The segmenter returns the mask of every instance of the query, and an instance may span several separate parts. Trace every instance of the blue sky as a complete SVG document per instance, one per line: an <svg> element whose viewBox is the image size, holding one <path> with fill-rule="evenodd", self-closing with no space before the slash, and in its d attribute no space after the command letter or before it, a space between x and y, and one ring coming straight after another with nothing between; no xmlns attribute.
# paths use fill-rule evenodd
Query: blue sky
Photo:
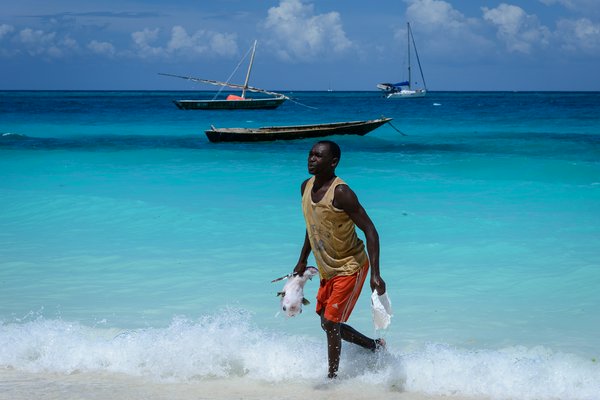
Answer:
<svg viewBox="0 0 600 400"><path fill-rule="evenodd" d="M258 45L251 82L255 86L273 90L376 90L376 83L402 80L405 74L406 21L411 23L429 90L600 90L600 0L529 0L525 1L423 0L179 0L89 0L0 0L0 90L24 89L41 90L67 89L72 90L191 90L212 88L157 74L163 72L226 81L256 38ZM243 65L231 81L243 82Z"/></svg>

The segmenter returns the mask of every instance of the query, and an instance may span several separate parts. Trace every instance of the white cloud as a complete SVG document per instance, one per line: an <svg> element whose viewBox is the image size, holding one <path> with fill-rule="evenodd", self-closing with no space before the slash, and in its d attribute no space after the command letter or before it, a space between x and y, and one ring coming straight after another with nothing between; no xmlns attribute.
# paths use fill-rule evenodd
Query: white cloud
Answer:
<svg viewBox="0 0 600 400"><path fill-rule="evenodd" d="M18 39L21 43L34 46L41 46L50 43L55 39L56 33L54 32L47 33L41 30L34 30L30 28L25 28L18 33Z"/></svg>
<svg viewBox="0 0 600 400"><path fill-rule="evenodd" d="M0 55L8 57L27 54L34 57L59 58L71 53L78 51L79 47L78 42L68 35L60 36L55 32L48 32L40 29L22 28L12 36L0 50ZM0 40L9 35L17 29L12 26L4 24L0 26Z"/></svg>
<svg viewBox="0 0 600 400"><path fill-rule="evenodd" d="M497 29L497 37L506 43L507 49L511 52L517 52L526 54L530 54L533 48L537 46L544 47L548 45L551 34L548 28L540 24L538 18L534 15L529 15L521 8L517 6L502 3L497 8L491 9L484 7L482 8L484 20L494 25Z"/></svg>
<svg viewBox="0 0 600 400"><path fill-rule="evenodd" d="M237 38L235 34L229 34L213 33L210 42L211 49L216 53L223 56L231 56L236 54L238 50L236 39Z"/></svg>
<svg viewBox="0 0 600 400"><path fill-rule="evenodd" d="M569 51L577 51L581 50L592 55L600 56L600 24L595 23L585 17L577 20L569 20L565 19L558 21L557 26L558 29L556 33L557 40L562 43L562 48Z"/></svg>
<svg viewBox="0 0 600 400"><path fill-rule="evenodd" d="M73 49L77 47L75 42L71 39L67 38L57 41L57 34L54 32L46 32L42 30L36 30L29 28L25 28L18 32L18 34L12 39L17 45L22 47L25 52L31 56L44 56L52 58L59 58L64 56L65 52Z"/></svg>
<svg viewBox="0 0 600 400"><path fill-rule="evenodd" d="M58 58L75 53L79 53L83 50L96 55L110 57L120 56L145 59L176 57L193 57L199 54L205 54L229 57L236 55L238 51L235 34L222 33L202 30L189 35L182 26L173 26L169 36L161 37L159 28L146 28L129 34L133 43L133 48L129 51L117 51L115 45L110 41L98 39L89 40L82 50L77 41L70 36L38 29L24 28L11 35L15 28L4 23L0 27L0 40L11 36L9 46L0 46L0 56L6 57L22 54L52 58Z"/></svg>
<svg viewBox="0 0 600 400"><path fill-rule="evenodd" d="M449 29L456 30L464 29L473 22L467 19L463 14L458 11L448 2L440 0L405 0L409 5L407 8L406 14L409 21L414 21L420 25L423 29L436 30L445 30Z"/></svg>
<svg viewBox="0 0 600 400"><path fill-rule="evenodd" d="M64 54L62 49L56 46L51 46L45 50L45 54L50 57L53 58L59 58L63 56Z"/></svg>
<svg viewBox="0 0 600 400"><path fill-rule="evenodd" d="M598 5L598 0L538 0L542 3L546 5L550 5L559 4L572 11L583 13L600 14L600 8Z"/></svg>
<svg viewBox="0 0 600 400"><path fill-rule="evenodd" d="M14 27L10 25L5 24L1 24L3 25L0 25L0 40L2 40L4 36L14 31Z"/></svg>
<svg viewBox="0 0 600 400"><path fill-rule="evenodd" d="M479 33L482 22L474 18L468 18L446 1L440 0L404 0L408 5L406 11L406 20L411 22L411 26L415 34L417 43L423 54L427 54L431 57L443 57L446 61L471 59L485 56L492 48L492 43ZM401 43L406 42L406 28L403 26L395 32L395 39Z"/></svg>
<svg viewBox="0 0 600 400"><path fill-rule="evenodd" d="M113 44L108 42L101 42L93 40L88 43L87 48L94 53L99 55L103 55L111 57L116 54L116 50Z"/></svg>
<svg viewBox="0 0 600 400"><path fill-rule="evenodd" d="M172 52L188 49L194 52L199 53L205 52L207 48L203 42L198 42L198 33L192 36L188 35L187 31L183 27L179 26L174 26L171 31L171 37L166 47Z"/></svg>
<svg viewBox="0 0 600 400"><path fill-rule="evenodd" d="M72 39L71 37L67 36L60 41L60 46L66 49L71 50L78 50L79 46L76 40Z"/></svg>
<svg viewBox="0 0 600 400"><path fill-rule="evenodd" d="M135 32L131 35L137 50L135 54L140 58L182 56L191 57L203 54L226 56L231 56L237 54L238 48L235 34L224 34L216 32L200 30L190 34L181 26L174 26L171 30L170 36L165 46L155 44L159 38L159 29L147 29Z"/></svg>
<svg viewBox="0 0 600 400"><path fill-rule="evenodd" d="M165 55L164 49L161 46L155 47L150 44L155 41L158 37L159 29L150 29L146 28L141 31L132 32L131 36L138 51L136 54L142 58L153 57L159 57Z"/></svg>
<svg viewBox="0 0 600 400"><path fill-rule="evenodd" d="M209 31L198 31L190 36L182 26L173 26L171 33L171 37L166 48L167 53L179 53L186 54L193 53L197 54L212 53L222 56L231 56L236 54L238 50L235 34L225 34Z"/></svg>
<svg viewBox="0 0 600 400"><path fill-rule="evenodd" d="M300 0L281 0L278 6L270 8L266 19L263 25L272 34L269 42L276 50L279 57L284 60L291 61L305 61L312 60L332 54L340 54L352 47L352 42L347 38L338 11L315 15L313 4L305 4Z"/></svg>

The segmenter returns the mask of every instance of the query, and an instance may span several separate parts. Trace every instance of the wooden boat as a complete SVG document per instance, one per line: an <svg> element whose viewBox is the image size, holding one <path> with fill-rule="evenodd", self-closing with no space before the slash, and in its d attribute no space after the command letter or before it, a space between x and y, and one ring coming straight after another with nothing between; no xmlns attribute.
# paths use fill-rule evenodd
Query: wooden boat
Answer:
<svg viewBox="0 0 600 400"><path fill-rule="evenodd" d="M393 119L385 118L381 118L372 120L343 122L308 125L286 126L275 126L255 128L217 128L211 125L211 129L204 131L210 142L258 142L282 140L291 140L322 137L336 135L358 135L362 136L368 133Z"/></svg>
<svg viewBox="0 0 600 400"><path fill-rule="evenodd" d="M255 54L257 41L254 41L252 49L251 57L246 75L245 81L243 85L206 79L162 73L158 73L161 75L180 78L196 82L237 89L242 89L241 96L230 94L224 99L217 99L220 91L211 99L202 99L172 100L179 109L188 110L197 110L250 109L274 109L278 107L288 99L288 97L280 93L269 91L254 87L248 85ZM261 93L263 97L246 97L247 92Z"/></svg>
<svg viewBox="0 0 600 400"><path fill-rule="evenodd" d="M406 81L395 83L383 83L377 84L377 88L387 93L386 97L389 99L424 97L427 92L426 84L413 35L411 30L410 23L407 23L407 39L408 77ZM414 86L418 83L413 80L411 65L411 47L414 51L418 65L423 86L422 88L417 88Z"/></svg>
<svg viewBox="0 0 600 400"><path fill-rule="evenodd" d="M258 98L246 98L230 95L225 99L213 99L201 100L197 99L193 100L172 100L179 109L188 110L201 110L240 109L275 109L288 99L283 95L279 95L274 97Z"/></svg>

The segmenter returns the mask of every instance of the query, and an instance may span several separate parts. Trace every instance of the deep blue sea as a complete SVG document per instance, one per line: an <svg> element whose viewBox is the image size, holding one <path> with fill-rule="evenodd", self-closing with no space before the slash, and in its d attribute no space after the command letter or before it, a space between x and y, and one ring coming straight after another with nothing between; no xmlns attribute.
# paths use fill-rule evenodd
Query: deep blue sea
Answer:
<svg viewBox="0 0 600 400"><path fill-rule="evenodd" d="M290 92L291 100L275 110L181 111L171 100L197 97L195 92L66 92L0 91L0 399L306 399L398 399L459 398L539 400L600 399L600 92L430 92L426 98L387 100L377 92ZM367 284L349 323L370 336L384 336L389 350L375 355L349 344L344 344L338 382L326 385L326 341L313 307L318 282L308 282L304 292L311 302L300 316L290 319L278 314L280 283L270 281L293 270L305 235L300 202L300 183L307 178L307 154L314 140L243 144L209 143L203 132L211 127L241 127L318 123L391 117L393 121L364 136L331 137L343 148L338 174L352 187L378 229L381 242L381 269L394 310L391 326L385 331L374 331Z"/></svg>

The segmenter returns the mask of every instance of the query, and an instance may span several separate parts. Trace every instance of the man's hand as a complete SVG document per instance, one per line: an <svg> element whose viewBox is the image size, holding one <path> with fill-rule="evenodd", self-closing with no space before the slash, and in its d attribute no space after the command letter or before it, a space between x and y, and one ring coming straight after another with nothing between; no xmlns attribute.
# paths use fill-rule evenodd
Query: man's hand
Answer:
<svg viewBox="0 0 600 400"><path fill-rule="evenodd" d="M379 275L375 275L371 274L370 285L372 293L373 291L377 290L378 295L383 295L386 291L386 285L384 281Z"/></svg>
<svg viewBox="0 0 600 400"><path fill-rule="evenodd" d="M307 266L307 262L298 262L293 271L294 275L300 276L304 276L303 275L306 270Z"/></svg>

